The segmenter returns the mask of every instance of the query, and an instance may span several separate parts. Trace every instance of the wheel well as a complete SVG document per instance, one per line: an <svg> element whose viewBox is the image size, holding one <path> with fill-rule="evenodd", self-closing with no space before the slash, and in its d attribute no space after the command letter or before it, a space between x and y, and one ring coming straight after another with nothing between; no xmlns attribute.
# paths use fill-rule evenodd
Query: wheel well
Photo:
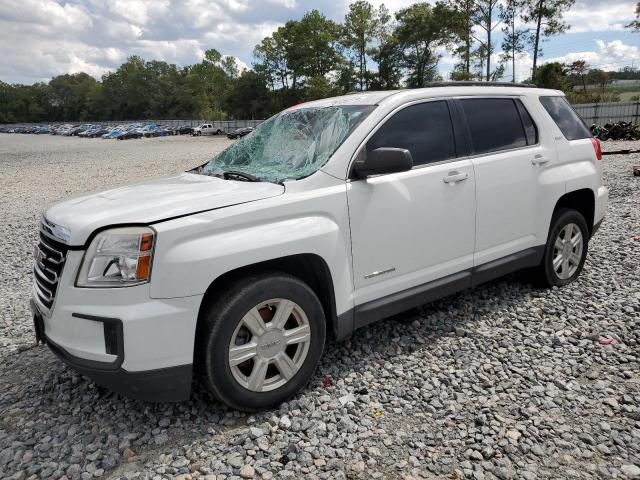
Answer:
<svg viewBox="0 0 640 480"><path fill-rule="evenodd" d="M197 323L200 324L203 309L215 301L226 286L251 273L276 270L290 274L304 281L316 294L321 302L327 323L327 330L335 335L337 331L337 318L333 283L330 271L327 264L320 256L313 254L299 254L279 258L244 266L223 274L214 280L207 289L201 304Z"/></svg>
<svg viewBox="0 0 640 480"><path fill-rule="evenodd" d="M554 213L560 208L570 208L579 211L584 216L591 234L593 232L595 201L594 193L590 189L586 188L567 193L560 198L555 206Z"/></svg>

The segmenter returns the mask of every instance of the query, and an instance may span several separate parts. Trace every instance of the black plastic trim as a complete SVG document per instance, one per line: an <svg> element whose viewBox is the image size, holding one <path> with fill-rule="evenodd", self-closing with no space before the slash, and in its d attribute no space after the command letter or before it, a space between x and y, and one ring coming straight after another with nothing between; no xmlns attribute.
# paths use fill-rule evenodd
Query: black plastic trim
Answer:
<svg viewBox="0 0 640 480"><path fill-rule="evenodd" d="M421 285L377 299L355 307L354 328L359 328L376 321L452 294L471 286L472 269L468 269L425 284Z"/></svg>
<svg viewBox="0 0 640 480"><path fill-rule="evenodd" d="M116 359L112 362L105 362L85 359L74 356L59 346L52 342L47 337L47 343L52 343L54 347L60 350L62 355L71 359L69 361L83 367L101 370L118 370L124 361L124 337L122 319L89 315L74 312L71 316L76 318L103 323L105 327L108 325L115 330L116 342ZM105 338L105 352L107 352L106 337Z"/></svg>
<svg viewBox="0 0 640 480"><path fill-rule="evenodd" d="M594 224L592 228L590 238L594 238L593 237L599 229L601 226L603 219L601 219L601 220Z"/></svg>
<svg viewBox="0 0 640 480"><path fill-rule="evenodd" d="M546 245L534 247L474 267L472 278L472 286L476 286L516 271L522 269L532 267L539 265L543 258Z"/></svg>
<svg viewBox="0 0 640 480"><path fill-rule="evenodd" d="M61 357L64 362L77 372L90 378L97 384L115 392L134 399L153 402L176 402L188 400L191 392L192 374L192 364L143 371L131 372L121 368L111 371L88 368L70 362L67 358ZM52 348L53 353L59 356L57 351Z"/></svg>
<svg viewBox="0 0 640 480"><path fill-rule="evenodd" d="M546 245L542 245L527 249L481 265L399 292L356 306L353 312L353 326L354 330L376 321L458 292L467 288L476 286L522 269L539 265L543 258ZM351 332L347 332L349 321L343 321L342 326L341 338L347 338ZM351 311L343 313L340 317L350 315Z"/></svg>
<svg viewBox="0 0 640 480"><path fill-rule="evenodd" d="M336 322L335 320L333 331L336 341L341 341L351 336L354 329L354 309L352 308L341 314L336 316Z"/></svg>

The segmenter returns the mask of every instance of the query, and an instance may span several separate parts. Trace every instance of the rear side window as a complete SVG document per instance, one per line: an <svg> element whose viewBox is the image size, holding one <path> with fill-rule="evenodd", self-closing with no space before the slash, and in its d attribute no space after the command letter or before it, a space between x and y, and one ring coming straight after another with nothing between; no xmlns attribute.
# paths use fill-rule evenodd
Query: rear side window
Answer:
<svg viewBox="0 0 640 480"><path fill-rule="evenodd" d="M564 97L554 96L539 97L541 103L557 125L566 139L571 140L590 138L591 134L580 117L567 102Z"/></svg>
<svg viewBox="0 0 640 480"><path fill-rule="evenodd" d="M456 156L454 136L448 105L445 101L434 101L413 105L405 108L395 114L383 125L377 130L367 143L367 152L382 147L391 147L408 149L412 154L414 165L422 165L450 159Z"/></svg>
<svg viewBox="0 0 640 480"><path fill-rule="evenodd" d="M519 112L513 99L505 98L476 98L460 100L466 117L475 154L480 154L527 146L527 140Z"/></svg>

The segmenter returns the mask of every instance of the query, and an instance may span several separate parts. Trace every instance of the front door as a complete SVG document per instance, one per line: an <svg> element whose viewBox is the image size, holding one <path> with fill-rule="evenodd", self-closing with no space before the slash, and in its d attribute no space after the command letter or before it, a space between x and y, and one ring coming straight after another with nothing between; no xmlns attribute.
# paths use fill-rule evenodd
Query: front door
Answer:
<svg viewBox="0 0 640 480"><path fill-rule="evenodd" d="M352 242L356 308L373 300L379 300L471 268L473 264L475 232L475 176L471 160L456 160L456 143L448 103L445 99L414 104L405 107L394 113L374 132L365 145L366 151L382 147L406 148L411 152L414 162L413 170L350 181L347 192Z"/></svg>

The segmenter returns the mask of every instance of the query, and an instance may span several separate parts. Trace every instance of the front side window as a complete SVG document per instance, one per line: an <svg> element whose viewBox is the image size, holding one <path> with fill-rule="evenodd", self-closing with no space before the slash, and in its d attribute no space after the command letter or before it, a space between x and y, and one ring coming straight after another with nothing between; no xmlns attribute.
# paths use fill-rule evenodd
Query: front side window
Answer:
<svg viewBox="0 0 640 480"><path fill-rule="evenodd" d="M396 113L381 127L374 134L367 143L366 147L368 152L377 148L386 147L403 148L409 150L412 154L414 165L422 165L450 159L456 157L454 135L448 106L446 101L433 101L409 106Z"/></svg>
<svg viewBox="0 0 640 480"><path fill-rule="evenodd" d="M507 98L475 98L460 100L467 121L475 154L480 154L527 146L527 140L520 115L513 99Z"/></svg>
<svg viewBox="0 0 640 480"><path fill-rule="evenodd" d="M376 107L372 105L336 105L332 106L300 108L284 111L259 124L254 131L220 153L201 168L200 173L210 175L216 175L228 172L239 172L250 175L261 181L279 183L286 179L298 179L311 175L323 166L352 131Z"/></svg>
<svg viewBox="0 0 640 480"><path fill-rule="evenodd" d="M583 121L568 103L564 97L555 96L540 97L540 102L552 118L559 128L564 136L568 140L574 140L587 138L591 138L591 133L585 125Z"/></svg>

